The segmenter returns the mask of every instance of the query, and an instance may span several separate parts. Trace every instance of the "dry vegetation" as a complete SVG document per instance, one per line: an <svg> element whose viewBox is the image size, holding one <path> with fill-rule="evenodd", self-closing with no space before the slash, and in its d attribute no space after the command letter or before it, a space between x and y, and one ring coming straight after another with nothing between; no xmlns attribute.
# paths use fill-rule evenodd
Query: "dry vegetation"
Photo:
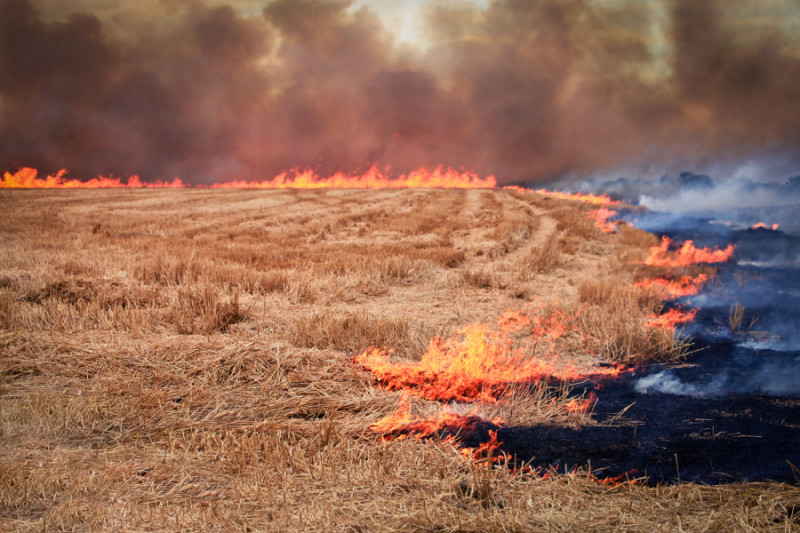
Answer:
<svg viewBox="0 0 800 533"><path fill-rule="evenodd" d="M545 301L549 312L580 312L563 344L572 356L621 361L680 357L683 348L666 332L641 326L641 318L661 305L651 294L626 289L641 272L629 262L653 243L653 236L625 227L618 236L602 235L573 203L499 190L261 191L1 191L0 202L7 217L0 240L0 529L146 531L204 530L433 531L630 530L663 531L797 530L800 491L788 485L671 486L603 485L585 475L532 476L467 461L449 443L379 440L367 427L398 407L398 393L384 391L350 358L366 345L393 346L398 357L414 359L434 336L448 336L470 322L493 323L504 309L519 309L532 298ZM512 393L509 409L530 423L550 417L552 392L541 386ZM585 418L567 417L562 423L593 423ZM437 408L435 403L418 400L416 408Z"/></svg>

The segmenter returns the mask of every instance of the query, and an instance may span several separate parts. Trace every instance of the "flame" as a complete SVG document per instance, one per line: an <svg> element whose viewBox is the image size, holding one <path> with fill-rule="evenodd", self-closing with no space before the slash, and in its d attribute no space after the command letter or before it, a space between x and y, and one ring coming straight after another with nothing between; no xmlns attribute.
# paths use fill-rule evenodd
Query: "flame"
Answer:
<svg viewBox="0 0 800 533"><path fill-rule="evenodd" d="M696 276L684 276L676 280L671 280L664 278L645 279L636 283L635 286L641 288L654 290L664 300L668 300L697 294L708 279L708 275L704 274L700 274Z"/></svg>
<svg viewBox="0 0 800 533"><path fill-rule="evenodd" d="M545 357L537 357L524 345L518 349L508 333L525 327L517 317L511 320L508 312L500 318L499 329L485 324L473 324L465 327L455 337L448 340L433 339L418 363L391 363L391 349L371 347L356 356L355 361L372 373L388 390L403 390L429 400L496 403L510 384L529 384L544 380L575 381L616 377L626 370L622 365L598 368L582 367L562 360L552 346L547 347ZM528 341L528 347L542 341L552 341L564 335L569 329L568 319L575 318L556 311L548 318L535 317Z"/></svg>
<svg viewBox="0 0 800 533"><path fill-rule="evenodd" d="M411 436L417 439L421 439L436 435L442 436L446 435L458 439L468 433L477 431L480 426L502 427L500 419L488 420L476 415L461 415L449 412L441 412L437 417L421 418L412 414L406 393L401 398L399 407L396 411L370 426L371 430L389 437L394 437L400 439Z"/></svg>
<svg viewBox="0 0 800 533"><path fill-rule="evenodd" d="M320 177L311 169L302 170L296 169L289 173L282 173L272 179L263 181L235 181L212 184L210 188L258 188L269 189L292 188L493 188L497 186L496 178L492 176L482 179L475 173L467 171L458 171L448 167L438 166L432 171L422 168L394 179L389 177L373 165L362 175L348 175L339 171L328 177Z"/></svg>
<svg viewBox="0 0 800 533"><path fill-rule="evenodd" d="M610 234L616 232L618 221L608 221L609 218L617 214L617 211L611 210L604 207L588 212L588 216L593 219L596 226L604 232Z"/></svg>
<svg viewBox="0 0 800 533"><path fill-rule="evenodd" d="M383 435L382 440L401 440L409 438L420 440L433 437L437 437L454 445L461 447L460 454L466 458L476 461L484 457L491 457L495 460L499 460L500 456L498 452L502 444L497 439L497 429L502 427L502 421L498 419L488 420L476 414L464 415L443 411L436 416L425 418L418 417L412 414L407 394L403 394L397 410L370 426L370 430ZM485 431L488 435L488 440L479 444L477 448L463 446L463 439L468 436L473 436Z"/></svg>
<svg viewBox="0 0 800 533"><path fill-rule="evenodd" d="M580 413L584 414L590 412L597 400L597 394L593 391L583 399L573 399L568 401L565 407L570 413Z"/></svg>
<svg viewBox="0 0 800 533"><path fill-rule="evenodd" d="M672 251L668 250L673 240L667 237L662 237L661 245L650 247L649 254L644 261L644 264L655 266L674 267L683 267L701 263L719 263L727 261L732 257L736 247L735 245L729 245L724 249L697 248L694 244L692 240L686 240L679 249Z"/></svg>
<svg viewBox="0 0 800 533"><path fill-rule="evenodd" d="M240 188L263 189L302 188L494 188L497 184L495 176L483 178L472 172L440 166L431 171L424 168L391 179L374 165L361 175L349 175L339 172L327 177L320 177L312 170L294 170L289 173L282 173L272 179L261 181L233 181L211 184L209 188ZM55 175L44 178L37 178L38 173L36 169L25 167L12 174L6 171L0 183L0 188L180 188L188 186L177 177L171 182L144 182L136 175L129 177L126 182L119 178L107 177L99 177L84 181L73 179L65 179L66 170L61 170Z"/></svg>
<svg viewBox="0 0 800 533"><path fill-rule="evenodd" d="M680 325L694 320L698 309L693 309L686 311L684 311L678 308L674 308L661 315L652 315L646 324L648 327L658 327L668 329L673 329Z"/></svg>
<svg viewBox="0 0 800 533"><path fill-rule="evenodd" d="M750 227L752 228L750 229L766 229L768 228L767 224L763 222L759 222ZM775 232L779 229L779 225L777 222L768 227Z"/></svg>
<svg viewBox="0 0 800 533"><path fill-rule="evenodd" d="M509 332L518 331L523 329L531 323L530 319L525 315L518 311L506 310L500 318L498 324L502 330Z"/></svg>
<svg viewBox="0 0 800 533"><path fill-rule="evenodd" d="M619 201L613 200L605 194L598 195L594 194L574 193L569 192L553 191L543 189L539 189L534 191L539 194L561 199L577 200L596 205L617 205L622 203Z"/></svg>
<svg viewBox="0 0 800 533"><path fill-rule="evenodd" d="M5 172L0 183L0 188L21 188L76 189L119 188L182 188L186 186L178 177L171 182L158 181L154 182L142 182L138 176L134 175L129 177L125 183L121 178L105 177L100 176L86 181L82 181L75 179L65 180L66 170L62 169L57 174L38 179L38 170L25 166L13 174Z"/></svg>

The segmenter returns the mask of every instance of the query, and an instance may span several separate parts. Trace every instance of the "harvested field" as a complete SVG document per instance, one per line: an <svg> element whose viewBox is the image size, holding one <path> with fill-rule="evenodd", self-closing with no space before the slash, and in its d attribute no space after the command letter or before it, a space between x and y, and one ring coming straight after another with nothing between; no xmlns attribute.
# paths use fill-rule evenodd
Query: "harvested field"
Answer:
<svg viewBox="0 0 800 533"><path fill-rule="evenodd" d="M567 327L549 342L570 362L593 367L680 360L690 347L675 339L674 329L647 327L647 318L660 310L661 300L649 289L631 288L642 279L657 276L659 267L638 263L658 241L651 235L623 225L618 235L604 234L585 214L592 206L508 190L174 190L0 191L0 202L8 218L0 239L0 530L212 531L577 531L708 531L800 529L800 491L795 484L765 483L647 485L641 478L603 480L582 465L557 472L492 466L491 456L468 456L448 439L383 439L370 429L405 403L418 415L462 408L389 390L354 359L370 347L392 349L392 362L420 362L432 338L458 338L465 326L542 319L548 327L560 316ZM503 400L477 414L487 421L498 416L510 424L571 428L598 427L591 410L568 409L567 385L510 383ZM509 340L524 347L528 358L544 356L542 345L526 346L512 327ZM605 424L627 424L623 413Z"/></svg>

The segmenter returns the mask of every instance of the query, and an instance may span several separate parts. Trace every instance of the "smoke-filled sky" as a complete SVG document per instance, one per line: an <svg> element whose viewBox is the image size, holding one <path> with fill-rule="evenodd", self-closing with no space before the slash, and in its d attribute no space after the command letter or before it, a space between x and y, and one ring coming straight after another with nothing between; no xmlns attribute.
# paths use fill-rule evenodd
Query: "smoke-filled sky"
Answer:
<svg viewBox="0 0 800 533"><path fill-rule="evenodd" d="M0 0L0 170L32 165L48 172L66 167L74 177L138 174L149 180L179 177L190 183L265 178L298 166L325 172L391 165L395 173L441 164L496 175L501 182L550 180L567 175L585 177L624 169L663 168L664 172L766 161L800 172L800 8L795 0L474 0L470 2L348 0Z"/></svg>

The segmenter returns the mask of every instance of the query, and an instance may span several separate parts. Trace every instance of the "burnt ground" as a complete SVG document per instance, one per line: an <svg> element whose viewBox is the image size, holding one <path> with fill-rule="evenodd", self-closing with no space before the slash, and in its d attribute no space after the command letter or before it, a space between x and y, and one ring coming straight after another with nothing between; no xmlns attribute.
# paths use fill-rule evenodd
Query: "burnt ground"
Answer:
<svg viewBox="0 0 800 533"><path fill-rule="evenodd" d="M800 480L800 472L793 467L800 466L800 399L759 394L699 396L669 394L652 390L645 393L636 390L635 385L642 376L665 371L658 366L638 371L612 383L575 385L574 394L594 390L599 397L592 412L599 425L579 428L541 425L530 427L504 427L498 429L498 440L503 442L502 449L521 463L544 469L554 468L561 471L588 466L600 477L629 476L633 478L646 477L648 483L683 481L710 484L751 481L775 481L797 484ZM710 379L737 348L732 342L702 346L702 339L695 343L702 349L694 359L695 366L667 370L683 381ZM486 427L470 435L464 444L474 446L488 438Z"/></svg>
<svg viewBox="0 0 800 533"><path fill-rule="evenodd" d="M604 385L582 384L575 392L596 389L598 396L593 415L600 425L581 428L546 426L501 428L497 435L505 451L537 467L565 469L591 464L592 471L605 476L646 476L650 483L685 481L711 484L750 481L777 481L797 484L800 477L800 431L800 357L797 350L797 325L800 321L796 296L800 287L800 274L795 263L797 237L766 230L731 231L697 219L667 217L663 233L680 240L692 238L701 246L722 245L730 241L737 245L736 262L720 266L717 279L699 295L671 304L699 308L695 321L686 328L685 334L692 337L694 351L685 365L676 369L653 366ZM729 309L735 303L745 306L743 330L733 332L729 325ZM646 390L638 380L647 375L659 383ZM615 416L628 407L623 416Z"/></svg>
<svg viewBox="0 0 800 533"><path fill-rule="evenodd" d="M629 474L633 477L647 476L649 482L674 482L678 480L711 484L741 481L776 481L798 483L798 476L789 463L800 466L800 401L763 396L700 398L659 393L640 394L633 389L633 378L605 386L599 395L594 412L601 425L577 429L566 427L506 427L498 431L498 440L504 442L503 449L521 461L530 461L533 466L563 469L590 464L593 471L603 476ZM634 404L624 415L626 423L603 424L630 404Z"/></svg>

